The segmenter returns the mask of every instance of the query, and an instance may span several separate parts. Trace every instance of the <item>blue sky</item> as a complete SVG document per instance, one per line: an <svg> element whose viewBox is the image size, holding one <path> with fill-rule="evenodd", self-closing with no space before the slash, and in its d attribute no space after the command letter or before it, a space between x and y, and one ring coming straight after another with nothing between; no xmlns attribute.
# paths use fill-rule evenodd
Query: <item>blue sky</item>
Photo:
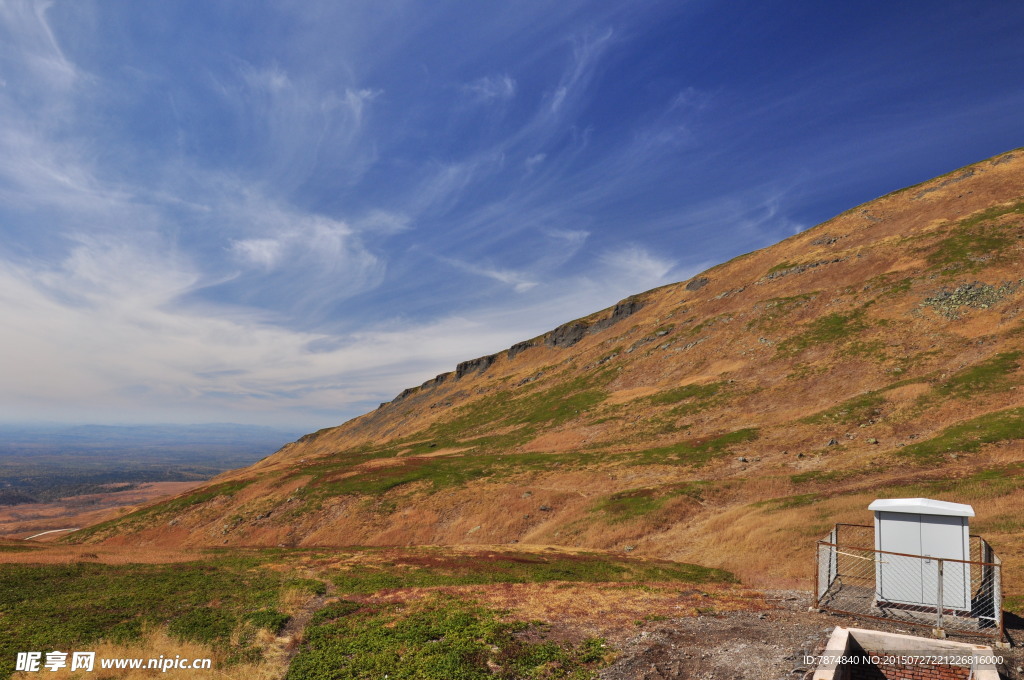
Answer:
<svg viewBox="0 0 1024 680"><path fill-rule="evenodd" d="M735 255L771 244L868 199L1024 144L1024 5L1014 2L623 2L608 0L457 2L400 0L299 2L2 1L0 15L0 419L112 423L234 421L315 428L339 423L468 358L491 353L637 292L687 277Z"/></svg>

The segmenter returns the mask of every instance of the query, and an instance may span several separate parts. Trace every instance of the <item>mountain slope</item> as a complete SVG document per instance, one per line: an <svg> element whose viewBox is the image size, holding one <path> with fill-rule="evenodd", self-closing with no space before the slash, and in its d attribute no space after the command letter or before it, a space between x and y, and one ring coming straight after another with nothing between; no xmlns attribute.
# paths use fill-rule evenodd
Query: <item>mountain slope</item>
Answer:
<svg viewBox="0 0 1024 680"><path fill-rule="evenodd" d="M303 437L255 465L220 477L203 488L72 535L69 540L140 544L245 545L533 543L615 549L729 568L749 582L783 584L808 578L812 543L836 521L869 522L866 506L874 497L923 495L974 504L979 515L972 529L988 536L1007 561L1011 576L1021 565L1024 487L1024 371L1024 151L1016 150L860 206L778 244L731 260L687 281L651 290L497 354L468 361L350 422Z"/></svg>

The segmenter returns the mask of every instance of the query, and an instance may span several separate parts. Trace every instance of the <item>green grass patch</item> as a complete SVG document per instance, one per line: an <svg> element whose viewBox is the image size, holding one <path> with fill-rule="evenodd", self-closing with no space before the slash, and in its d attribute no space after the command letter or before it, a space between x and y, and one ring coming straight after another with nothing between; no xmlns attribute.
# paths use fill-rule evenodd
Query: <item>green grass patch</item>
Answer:
<svg viewBox="0 0 1024 680"><path fill-rule="evenodd" d="M720 314L704 320L687 331L688 335L694 336L720 322L724 321L726 322L731 321L731 316L727 314Z"/></svg>
<svg viewBox="0 0 1024 680"><path fill-rule="evenodd" d="M821 294L821 290L785 297L776 297L765 299L754 305L754 309L763 308L761 316L746 323L745 329L749 331L756 329L774 327L781 321L788 317L790 313L799 307L804 306Z"/></svg>
<svg viewBox="0 0 1024 680"><path fill-rule="evenodd" d="M579 583L616 582L682 582L686 583L735 582L735 577L727 571L683 563L649 560L640 561L590 554L547 556L528 553L476 554L450 555L440 551L425 551L403 557L401 566L357 566L334 574L331 579L343 594L364 595L392 589L508 583L574 582Z"/></svg>
<svg viewBox="0 0 1024 680"><path fill-rule="evenodd" d="M288 671L286 680L360 680L372 678L402 678L424 680L470 680L499 677L545 680L583 680L596 677L596 671L611 659L610 650L601 639L587 639L579 644L527 641L525 633L540 625L502 620L502 613L467 600L446 596L437 596L413 603L365 605L343 602L330 610L331 617L320 616L307 628L303 644Z"/></svg>
<svg viewBox="0 0 1024 680"><path fill-rule="evenodd" d="M283 583L283 587L288 588L293 588L312 595L325 595L327 591L327 587L325 583L319 579L303 578L295 578L287 580Z"/></svg>
<svg viewBox="0 0 1024 680"><path fill-rule="evenodd" d="M909 293L914 282L914 278L910 277L893 282L882 289L881 297L897 297Z"/></svg>
<svg viewBox="0 0 1024 680"><path fill-rule="evenodd" d="M960 371L933 389L932 394L924 397L929 400L939 397L962 399L968 399L987 392L1005 391L1016 383L1008 376L1020 368L1019 362L1022 352L1014 351L999 354L992 358Z"/></svg>
<svg viewBox="0 0 1024 680"><path fill-rule="evenodd" d="M545 381L549 387L538 386L534 391L524 393L505 390L483 397L456 409L454 419L436 424L403 441L416 442L411 454L424 453L435 447L466 446L493 451L511 449L532 439L540 428L557 426L574 419L602 403L609 394L602 388L617 376L617 371L607 368L570 379L563 373ZM495 436L490 433L497 429L509 429L506 434ZM401 447L403 442L392 443L396 447Z"/></svg>
<svg viewBox="0 0 1024 680"><path fill-rule="evenodd" d="M341 479L316 479L304 488L302 495L319 498L341 495L378 496L398 487L421 482L427 485L425 490L432 492L448 487L465 485L473 480L490 476L494 462L482 456L452 456L433 458L417 458L402 460L392 466L369 469Z"/></svg>
<svg viewBox="0 0 1024 680"><path fill-rule="evenodd" d="M294 494L309 503L316 503L326 498L341 495L364 496L376 498L394 490L408 488L425 493L433 493L448 488L462 486L476 480L514 475L526 472L543 471L556 464L578 468L597 462L600 458L598 452L582 451L557 454L537 453L508 453L496 455L486 451L486 444L484 453L469 452L431 458L398 458L393 465L363 470L354 475L338 478L332 475L348 472L348 467L326 466L318 470L304 469L303 474L313 474L313 480ZM298 515L308 510L308 506L297 505L295 511Z"/></svg>
<svg viewBox="0 0 1024 680"><path fill-rule="evenodd" d="M223 644L229 641L231 635L238 623L238 618L233 612L217 607L197 607L173 619L168 626L168 633L182 641L193 641L206 644Z"/></svg>
<svg viewBox="0 0 1024 680"><path fill-rule="evenodd" d="M271 609L264 609L245 615L244 620L256 627L268 630L276 634L280 633L291 617L281 612Z"/></svg>
<svg viewBox="0 0 1024 680"><path fill-rule="evenodd" d="M731 446L755 440L760 434L757 428L746 428L714 437L677 443L672 445L623 454L616 454L614 458L625 458L632 464L684 464L701 465L714 458L729 454Z"/></svg>
<svg viewBox="0 0 1024 680"><path fill-rule="evenodd" d="M662 509L666 503L675 498L684 497L700 500L711 482L697 481L651 488L632 489L612 494L599 502L593 510L606 514L613 523L623 522L652 514Z"/></svg>
<svg viewBox="0 0 1024 680"><path fill-rule="evenodd" d="M996 206L974 216L960 221L951 231L951 235L941 241L926 257L930 270L938 270L948 274L958 274L976 271L997 260L1006 259L1006 254L1016 239L1015 228L1011 225L999 225L992 223L998 218L1008 215L1024 215L1024 201L1010 206Z"/></svg>
<svg viewBox="0 0 1024 680"><path fill-rule="evenodd" d="M295 471L288 477L310 476L310 482L295 493L307 502L288 511L299 516L329 496L350 495L378 497L394 489L416 485L422 491L429 493L493 476L543 468L554 463L585 464L594 457L586 453L552 455L515 453L514 449L531 440L540 431L585 416L603 403L609 394L602 387L617 376L615 369L605 369L564 381L565 375L554 376L532 392L518 394L505 391L486 396L457 409L454 418L380 448L369 447L357 452L342 452L328 460ZM348 476L356 463L375 458L398 457L401 452L404 456L389 466L363 470ZM465 450L452 456L419 457L441 448L460 448ZM498 435L494 430L506 430Z"/></svg>
<svg viewBox="0 0 1024 680"><path fill-rule="evenodd" d="M578 412L595 406L607 399L607 393L601 388L616 377L617 372L612 369L607 369L557 383L557 375L551 387L522 395L503 392L476 401L459 410L459 415L453 420L432 428L438 435L450 434L460 438L482 426L491 429L505 425L539 425L556 426L575 418Z"/></svg>
<svg viewBox="0 0 1024 680"><path fill-rule="evenodd" d="M769 275L799 266L799 264L787 261L782 261L773 266L767 271L765 275Z"/></svg>
<svg viewBox="0 0 1024 680"><path fill-rule="evenodd" d="M1024 438L1024 406L986 414L947 428L934 438L904 447L896 454L902 458L909 459L922 464L934 464L942 461L945 454L956 452L977 452L983 445Z"/></svg>
<svg viewBox="0 0 1024 680"><path fill-rule="evenodd" d="M1009 596L1003 598L1003 606L1004 610L1012 612L1018 615L1024 615L1024 596Z"/></svg>
<svg viewBox="0 0 1024 680"><path fill-rule="evenodd" d="M240 640L232 641L232 634L247 614L276 606L283 576L269 570L253 569L253 559L242 558L162 565L77 563L72 565L0 564L0 618L5 632L0 638L0 677L7 678L13 669L16 651L86 648L97 641L129 642L139 638L145 625L166 624L170 633L181 639L210 643L227 650L229 659L251 659L259 650Z"/></svg>
<svg viewBox="0 0 1024 680"><path fill-rule="evenodd" d="M0 544L0 552L28 552L41 549L43 546L23 544Z"/></svg>
<svg viewBox="0 0 1024 680"><path fill-rule="evenodd" d="M858 356L874 360L876 362L885 362L888 358L885 341L877 340L870 341L853 341L847 344L844 351L847 355L854 356ZM879 325L888 325L888 320L879 320Z"/></svg>
<svg viewBox="0 0 1024 680"><path fill-rule="evenodd" d="M646 397L649 402L656 405L671 404L676 404L683 401L700 400L707 400L715 396L724 387L725 383L721 382L700 384L691 384L671 389Z"/></svg>
<svg viewBox="0 0 1024 680"><path fill-rule="evenodd" d="M967 498L975 500L1000 498L1014 493L1024 488L1024 463L1013 464L978 470L962 477L952 478L945 476L917 481L909 484L895 485L878 489L878 493L898 497L932 497L949 496L962 499ZM979 529L987 526L989 520L983 519L978 522Z"/></svg>
<svg viewBox="0 0 1024 680"><path fill-rule="evenodd" d="M812 415L801 419L799 422L818 425L827 424L851 424L865 422L881 414L882 408L886 402L881 389L863 394L845 401L835 406Z"/></svg>
<svg viewBox="0 0 1024 680"><path fill-rule="evenodd" d="M804 331L779 343L777 347L780 354L786 356L791 356L812 347L848 340L868 327L863 309L857 309L846 313L837 312L818 318L809 324Z"/></svg>

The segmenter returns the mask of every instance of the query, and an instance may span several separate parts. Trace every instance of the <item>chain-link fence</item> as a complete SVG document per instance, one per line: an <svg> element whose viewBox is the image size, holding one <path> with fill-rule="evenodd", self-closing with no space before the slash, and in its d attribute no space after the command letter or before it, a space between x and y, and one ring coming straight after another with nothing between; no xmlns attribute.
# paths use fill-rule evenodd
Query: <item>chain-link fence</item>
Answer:
<svg viewBox="0 0 1024 680"><path fill-rule="evenodd" d="M838 524L817 546L816 606L821 609L858 616L901 621L905 623L941 629L951 633L1003 637L1001 578L1001 562L987 542L977 536L970 536L970 561L913 555L874 549L873 526Z"/></svg>

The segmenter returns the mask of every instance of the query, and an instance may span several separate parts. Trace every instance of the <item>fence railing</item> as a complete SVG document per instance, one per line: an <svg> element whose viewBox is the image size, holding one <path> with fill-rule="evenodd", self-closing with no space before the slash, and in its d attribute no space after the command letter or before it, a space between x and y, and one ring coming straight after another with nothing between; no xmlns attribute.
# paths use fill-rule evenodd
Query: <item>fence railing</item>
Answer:
<svg viewBox="0 0 1024 680"><path fill-rule="evenodd" d="M817 542L816 608L863 617L892 620L940 629L952 633L1003 638L1001 578L1001 562L987 542L977 536L970 536L970 560L928 557L874 549L873 526L839 524L823 539Z"/></svg>

